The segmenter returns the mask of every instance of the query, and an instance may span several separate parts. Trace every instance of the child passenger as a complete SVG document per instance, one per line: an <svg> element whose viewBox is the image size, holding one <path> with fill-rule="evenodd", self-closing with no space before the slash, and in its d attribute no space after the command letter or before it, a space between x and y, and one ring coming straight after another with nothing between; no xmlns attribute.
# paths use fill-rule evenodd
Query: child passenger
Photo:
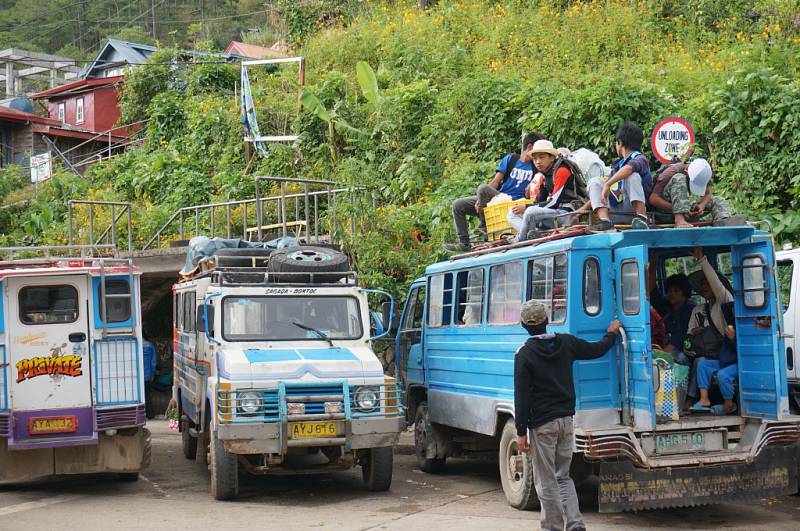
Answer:
<svg viewBox="0 0 800 531"><path fill-rule="evenodd" d="M598 215L599 221L590 227L595 231L607 231L615 229L610 214L634 214L631 226L635 229L648 229L649 225L646 215L646 200L652 188L652 179L648 158L641 153L643 133L640 127L633 123L627 122L621 125L615 135L616 152L620 158L613 164L611 176L608 180L598 177L591 179L587 186L592 210Z"/></svg>

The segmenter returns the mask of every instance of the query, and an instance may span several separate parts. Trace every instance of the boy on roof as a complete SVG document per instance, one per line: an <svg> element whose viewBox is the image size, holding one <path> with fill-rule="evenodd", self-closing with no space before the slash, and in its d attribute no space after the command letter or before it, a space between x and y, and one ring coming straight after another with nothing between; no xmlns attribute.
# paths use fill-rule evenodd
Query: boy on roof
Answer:
<svg viewBox="0 0 800 531"><path fill-rule="evenodd" d="M634 214L631 224L634 229L648 229L649 225L646 215L646 200L652 188L652 179L648 158L641 153L643 133L639 126L630 122L625 122L618 129L615 136L616 151L619 157L612 167L611 177L607 180L597 177L590 180L587 187L590 199L591 209L599 216L599 221L590 228L595 231L606 231L615 229L610 214Z"/></svg>
<svg viewBox="0 0 800 531"><path fill-rule="evenodd" d="M570 167L566 164L560 164L560 152L554 148L552 142L543 139L535 142L531 150L531 154L534 165L538 172L529 187L527 194L536 203L532 205L517 204L509 212L508 221L518 232L517 241L522 241L539 237L538 226L542 224L552 228L554 218L569 211L561 207L574 200L586 200L579 196L576 180Z"/></svg>
<svg viewBox="0 0 800 531"><path fill-rule="evenodd" d="M660 212L673 214L675 226L679 228L688 228L693 226L688 220L701 217L704 213L709 212L715 225L724 225L743 224L745 219L740 216L733 216L730 208L726 200L718 196L714 196L711 189L712 169L705 159L699 158L688 164L681 162L670 165L658 175L652 191L649 197L649 201L653 208ZM695 196L700 199L693 202Z"/></svg>
<svg viewBox="0 0 800 531"><path fill-rule="evenodd" d="M452 251L468 251L470 247L469 228L467 217L477 216L480 221L479 229L485 237L486 231L486 225L483 210L493 197L501 193L507 194L513 200L522 199L533 176L533 166L531 150L535 142L543 138L539 133L529 133L523 138L521 154L508 154L499 163L493 180L488 184L479 185L475 196L457 198L453 203L452 207L454 222L459 241L458 243L449 243L444 245L445 249Z"/></svg>

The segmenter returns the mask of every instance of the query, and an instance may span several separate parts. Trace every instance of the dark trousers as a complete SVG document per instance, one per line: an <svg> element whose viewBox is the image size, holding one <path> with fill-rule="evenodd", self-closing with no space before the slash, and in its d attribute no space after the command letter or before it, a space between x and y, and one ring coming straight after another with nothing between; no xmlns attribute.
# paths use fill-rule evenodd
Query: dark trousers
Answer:
<svg viewBox="0 0 800 531"><path fill-rule="evenodd" d="M480 221L480 228L486 233L486 224L483 214L478 214L475 209L476 205L485 207L492 198L499 194L497 190L486 184L482 184L477 187L477 196L464 197L456 199L452 204L453 216L457 235L460 243L467 245L470 243L468 217L478 217Z"/></svg>

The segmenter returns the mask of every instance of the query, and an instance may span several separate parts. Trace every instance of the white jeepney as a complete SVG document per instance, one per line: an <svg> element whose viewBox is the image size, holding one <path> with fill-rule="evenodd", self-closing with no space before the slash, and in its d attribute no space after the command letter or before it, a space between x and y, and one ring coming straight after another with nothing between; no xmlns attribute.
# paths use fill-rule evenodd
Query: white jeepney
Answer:
<svg viewBox="0 0 800 531"><path fill-rule="evenodd" d="M139 274L128 260L112 258L73 257L53 258L54 253L70 254L88 249L65 247L0 248L0 254L13 257L0 263L0 480L17 481L52 475L116 472L124 479L135 480L150 461L150 435L145 426L145 413L139 295ZM35 258L12 259L21 254Z"/></svg>
<svg viewBox="0 0 800 531"><path fill-rule="evenodd" d="M324 261L336 251L298 246L295 250L277 251L268 260L273 265L277 256L301 263L290 272L275 272L276 267L223 267L217 264L186 278L174 286L174 358L176 379L174 398L179 407L185 457L210 461L212 494L218 499L231 499L238 495L238 471L254 474L323 473L361 465L365 487L375 491L388 489L392 479L393 447L403 426L404 413L396 380L385 373L371 346L371 319L380 335L384 321L368 311L368 294L375 292L357 286L353 272L324 273ZM304 265L313 269L311 273L302 273Z"/></svg>

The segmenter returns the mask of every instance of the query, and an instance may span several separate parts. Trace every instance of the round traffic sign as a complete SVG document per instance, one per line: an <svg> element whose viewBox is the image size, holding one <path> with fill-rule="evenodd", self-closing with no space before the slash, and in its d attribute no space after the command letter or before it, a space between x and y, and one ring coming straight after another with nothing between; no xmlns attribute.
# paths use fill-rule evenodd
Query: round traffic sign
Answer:
<svg viewBox="0 0 800 531"><path fill-rule="evenodd" d="M651 148L656 158L661 162L666 164L676 159L680 159L688 150L695 141L695 135L694 130L688 121L676 116L672 116L664 119L654 128L651 138Z"/></svg>

